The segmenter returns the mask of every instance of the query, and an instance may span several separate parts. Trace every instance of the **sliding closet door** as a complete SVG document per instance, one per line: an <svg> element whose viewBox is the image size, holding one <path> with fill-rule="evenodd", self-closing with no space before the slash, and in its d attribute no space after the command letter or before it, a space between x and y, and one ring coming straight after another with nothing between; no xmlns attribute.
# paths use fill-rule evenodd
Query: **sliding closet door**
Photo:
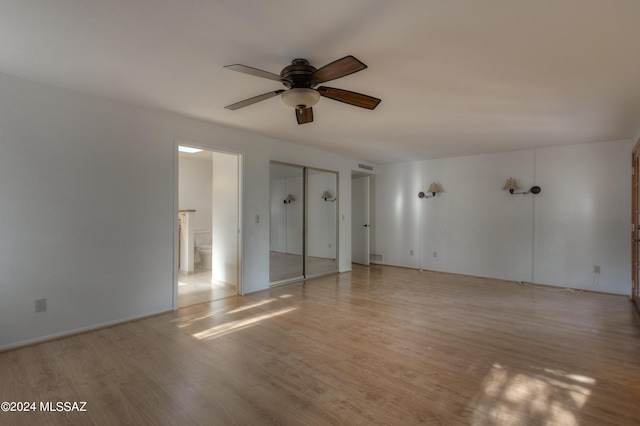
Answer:
<svg viewBox="0 0 640 426"><path fill-rule="evenodd" d="M270 168L270 284L304 278L304 168L297 166L279 163L271 163Z"/></svg>
<svg viewBox="0 0 640 426"><path fill-rule="evenodd" d="M310 277L338 271L337 266L338 210L338 193L337 188L338 176L336 172L307 168L307 199L306 254L306 276Z"/></svg>

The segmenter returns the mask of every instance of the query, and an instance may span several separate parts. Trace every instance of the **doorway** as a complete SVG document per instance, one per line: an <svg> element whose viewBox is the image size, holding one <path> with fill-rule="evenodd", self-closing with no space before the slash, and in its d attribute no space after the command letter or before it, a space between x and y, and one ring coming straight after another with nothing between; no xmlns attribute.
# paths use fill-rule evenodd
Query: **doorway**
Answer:
<svg viewBox="0 0 640 426"><path fill-rule="evenodd" d="M337 272L338 242L338 172L278 162L271 162L270 167L270 268L269 281L272 286Z"/></svg>
<svg viewBox="0 0 640 426"><path fill-rule="evenodd" d="M370 215L370 176L354 172L352 174L352 263L369 266L370 262L370 230L371 226Z"/></svg>
<svg viewBox="0 0 640 426"><path fill-rule="evenodd" d="M240 155L180 144L177 148L177 179L178 229L176 241L176 271L174 295L174 308L209 302L239 294L240 286Z"/></svg>

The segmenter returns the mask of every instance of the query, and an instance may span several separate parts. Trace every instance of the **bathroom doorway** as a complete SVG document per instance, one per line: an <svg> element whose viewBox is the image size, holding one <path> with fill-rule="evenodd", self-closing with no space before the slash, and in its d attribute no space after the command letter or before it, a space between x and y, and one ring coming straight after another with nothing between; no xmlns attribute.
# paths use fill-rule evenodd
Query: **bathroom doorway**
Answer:
<svg viewBox="0 0 640 426"><path fill-rule="evenodd" d="M176 255L177 276L175 293L177 298L174 308L209 302L237 295L240 287L240 155L199 148L181 143L178 147L178 189L178 225Z"/></svg>

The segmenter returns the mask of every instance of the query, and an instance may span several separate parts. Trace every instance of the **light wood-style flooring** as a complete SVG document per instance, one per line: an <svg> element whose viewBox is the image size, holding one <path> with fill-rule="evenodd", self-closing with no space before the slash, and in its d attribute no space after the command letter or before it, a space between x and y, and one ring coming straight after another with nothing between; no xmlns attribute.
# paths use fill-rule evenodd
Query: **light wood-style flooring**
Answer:
<svg viewBox="0 0 640 426"><path fill-rule="evenodd" d="M232 296L237 295L237 290L235 286L222 284L212 283L212 271L196 267L194 274L178 274L178 305L180 308L200 303L209 302Z"/></svg>
<svg viewBox="0 0 640 426"><path fill-rule="evenodd" d="M0 354L0 401L87 401L86 412L0 413L0 424L23 425L93 424L178 425L313 425L332 424L355 425L631 425L640 423L640 327L635 321L628 298L614 295L549 291L501 281L380 266L354 266L353 272L282 286L244 297L236 296L129 323Z"/></svg>

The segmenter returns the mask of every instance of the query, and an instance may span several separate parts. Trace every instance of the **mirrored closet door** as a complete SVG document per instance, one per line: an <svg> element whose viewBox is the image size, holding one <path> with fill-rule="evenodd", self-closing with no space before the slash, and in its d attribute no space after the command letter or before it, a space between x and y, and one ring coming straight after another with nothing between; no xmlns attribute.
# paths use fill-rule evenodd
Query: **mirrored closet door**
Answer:
<svg viewBox="0 0 640 426"><path fill-rule="evenodd" d="M337 188L338 176L336 172L277 162L272 162L270 166L270 284L276 285L301 279L331 273L337 271L338 235L337 221L338 205Z"/></svg>
<svg viewBox="0 0 640 426"><path fill-rule="evenodd" d="M337 271L337 268L337 194L337 173L329 171L307 168L307 203L308 207L307 218L307 253L306 276L309 277Z"/></svg>
<svg viewBox="0 0 640 426"><path fill-rule="evenodd" d="M270 168L270 283L280 282L304 277L304 168L280 163L271 163Z"/></svg>

